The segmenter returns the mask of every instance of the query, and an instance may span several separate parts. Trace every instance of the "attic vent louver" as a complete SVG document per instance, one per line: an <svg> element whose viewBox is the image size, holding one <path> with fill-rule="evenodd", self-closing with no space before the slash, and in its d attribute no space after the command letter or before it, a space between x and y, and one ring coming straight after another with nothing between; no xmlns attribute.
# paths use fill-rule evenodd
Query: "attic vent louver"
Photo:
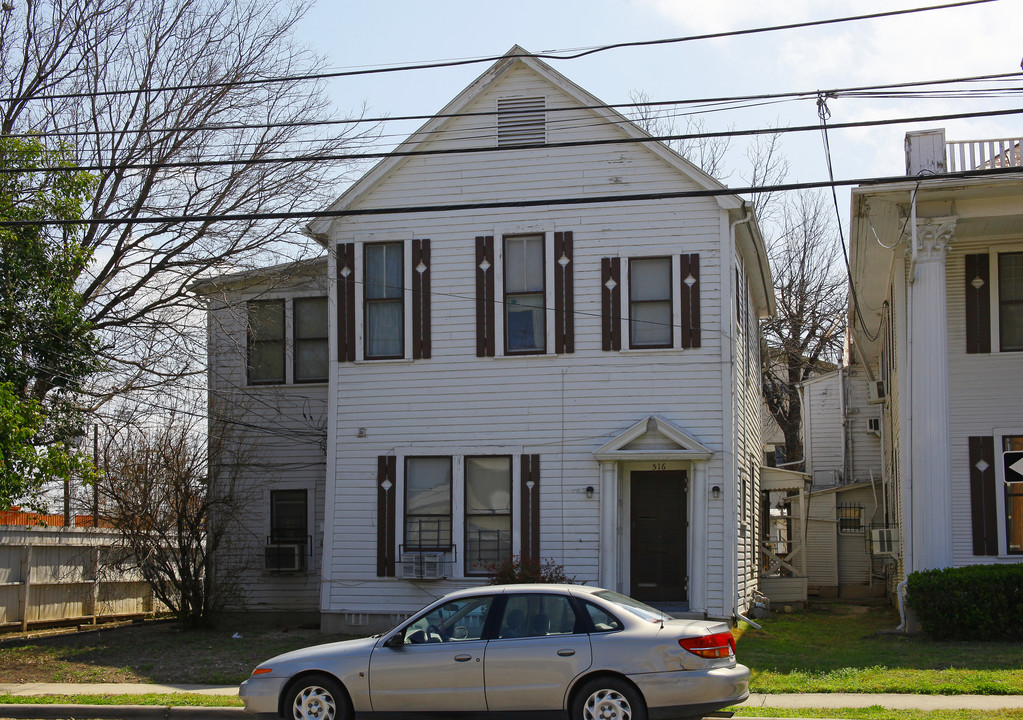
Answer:
<svg viewBox="0 0 1023 720"><path fill-rule="evenodd" d="M497 143L498 147L545 143L546 136L545 97L531 97L529 98L510 98L498 99L497 104L498 113L497 120Z"/></svg>

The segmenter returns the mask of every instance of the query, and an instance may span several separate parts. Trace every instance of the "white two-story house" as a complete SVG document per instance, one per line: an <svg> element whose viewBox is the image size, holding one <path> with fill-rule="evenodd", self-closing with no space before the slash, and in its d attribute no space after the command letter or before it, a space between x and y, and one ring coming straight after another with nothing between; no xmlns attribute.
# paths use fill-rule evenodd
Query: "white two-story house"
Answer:
<svg viewBox="0 0 1023 720"><path fill-rule="evenodd" d="M854 304L849 311L853 358L873 407L882 408L876 428L881 438L883 496L888 538L872 538L873 550L891 556L897 564L896 581L913 571L985 563L1018 563L1023 557L1023 463L1023 405L1020 401L1023 370L1023 169L1020 165L1020 138L946 143L943 130L910 133L906 141L908 180L855 188L852 194L851 257Z"/></svg>
<svg viewBox="0 0 1023 720"><path fill-rule="evenodd" d="M285 267L209 280L197 289L211 300L211 408L236 415L254 459L247 510L237 517L252 529L222 565L244 566L241 601L246 609L318 612L323 628L356 630L386 625L451 589L484 582L507 559L561 564L576 581L608 587L683 613L729 619L747 610L756 587L761 457L758 319L772 312L771 271L751 206L567 78L516 46L341 196L308 230L325 246L327 256L292 273Z"/></svg>

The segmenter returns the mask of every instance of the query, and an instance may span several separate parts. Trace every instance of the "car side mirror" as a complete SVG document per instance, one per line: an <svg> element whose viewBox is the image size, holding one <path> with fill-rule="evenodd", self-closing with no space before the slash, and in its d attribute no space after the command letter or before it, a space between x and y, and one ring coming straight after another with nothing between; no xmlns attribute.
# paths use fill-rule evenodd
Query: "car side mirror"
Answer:
<svg viewBox="0 0 1023 720"><path fill-rule="evenodd" d="M404 632L397 632L385 640L384 646L390 648L395 649L404 647Z"/></svg>

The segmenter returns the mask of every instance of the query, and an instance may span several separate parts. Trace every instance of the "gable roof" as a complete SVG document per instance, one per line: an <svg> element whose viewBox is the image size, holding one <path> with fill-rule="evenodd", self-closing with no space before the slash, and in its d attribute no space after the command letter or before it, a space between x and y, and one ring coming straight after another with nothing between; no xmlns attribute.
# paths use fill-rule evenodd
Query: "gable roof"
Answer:
<svg viewBox="0 0 1023 720"><path fill-rule="evenodd" d="M525 66L615 128L625 137L637 139L650 138L649 134L616 110L606 106L597 98L542 61L532 56L522 47L515 45L503 56L396 148L393 154L380 161L350 187L329 207L328 211L340 211L350 207L370 192L383 180L409 160L409 156L401 154L417 150L444 131L469 104L492 87L512 69ZM641 143L644 148L675 168L702 189L713 190L727 189L724 185L660 142ZM308 230L315 237L323 238L327 233L333 218L327 217L314 220L308 224ZM744 201L736 195L722 195L715 198L721 207L733 211L743 211Z"/></svg>

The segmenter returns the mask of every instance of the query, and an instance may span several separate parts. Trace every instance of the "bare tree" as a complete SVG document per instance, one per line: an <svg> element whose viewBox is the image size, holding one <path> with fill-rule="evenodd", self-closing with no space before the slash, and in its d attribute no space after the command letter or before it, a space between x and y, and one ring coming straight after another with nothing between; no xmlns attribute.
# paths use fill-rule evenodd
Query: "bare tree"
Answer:
<svg viewBox="0 0 1023 720"><path fill-rule="evenodd" d="M778 236L767 245L773 275L777 310L776 316L763 322L762 381L766 406L784 433L786 463L797 463L803 459L801 432L803 414L797 386L815 374L832 369L840 362L845 328L844 321L847 304L847 279L841 268L838 235L824 196L818 192L801 192L787 195L779 210L781 224Z"/></svg>
<svg viewBox="0 0 1023 720"><path fill-rule="evenodd" d="M221 466L218 459L229 456L222 451L232 436L218 430L205 437L206 422L174 415L156 427L124 427L112 441L106 461L106 474L101 483L101 521L120 531L121 542L113 562L120 568L139 572L158 598L188 627L209 626L234 598L236 590L229 575L217 571L213 562L231 529L230 521L242 504L236 487L238 466Z"/></svg>
<svg viewBox="0 0 1023 720"><path fill-rule="evenodd" d="M269 219L266 215L319 207L334 198L352 165L319 161L318 156L349 152L371 136L358 122L329 126L329 133L320 122L332 114L317 80L269 78L300 78L318 70L318 59L295 45L290 34L309 3L266 0L23 0L0 10L0 129L4 134L33 132L64 140L80 166L93 168L99 182L85 219L93 221L81 242L95 262L79 268L78 283L90 322L102 341L99 350L109 375L93 388L99 402L117 393L159 388L202 370L205 335L191 314L195 308L188 287L195 279L241 267L304 256L319 247L297 234L294 221ZM132 222L131 218L166 218L157 222ZM228 213L247 219L225 220Z"/></svg>
<svg viewBox="0 0 1023 720"><path fill-rule="evenodd" d="M692 114L673 114L663 107L657 107L651 102L647 93L640 90L632 90L629 97L636 106L630 115L630 120L654 137L663 137L706 133L706 128L703 119ZM668 147L713 177L722 181L727 178L728 174L725 162L730 146L730 138L717 137L688 139L684 138L663 141Z"/></svg>

